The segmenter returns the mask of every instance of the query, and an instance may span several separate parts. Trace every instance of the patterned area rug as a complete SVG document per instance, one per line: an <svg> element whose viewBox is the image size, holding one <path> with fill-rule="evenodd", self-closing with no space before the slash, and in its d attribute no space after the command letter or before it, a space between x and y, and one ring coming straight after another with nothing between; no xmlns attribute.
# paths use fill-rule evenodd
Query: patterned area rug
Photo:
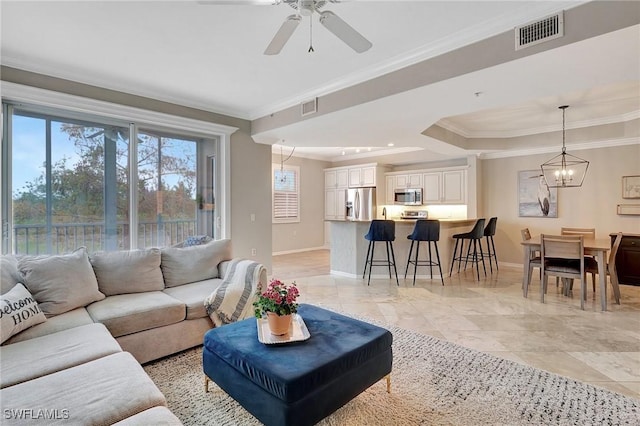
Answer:
<svg viewBox="0 0 640 426"><path fill-rule="evenodd" d="M394 336L393 351L392 392L388 395L384 380L377 383L346 405L321 422L320 426L424 425L640 425L640 401L594 386L456 345L439 339L395 327L389 327ZM261 425L256 419L213 383L208 394L204 392L204 378L201 365L202 348L198 347L146 365L145 369L167 398L169 408L187 425Z"/></svg>

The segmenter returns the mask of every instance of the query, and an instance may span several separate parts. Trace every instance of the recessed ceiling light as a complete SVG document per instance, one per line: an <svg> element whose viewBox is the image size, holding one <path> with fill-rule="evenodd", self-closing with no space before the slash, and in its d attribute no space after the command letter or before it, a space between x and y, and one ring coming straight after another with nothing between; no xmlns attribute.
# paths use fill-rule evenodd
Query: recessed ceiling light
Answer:
<svg viewBox="0 0 640 426"><path fill-rule="evenodd" d="M394 146L394 144L392 143L388 143L389 148L390 147Z"/></svg>
<svg viewBox="0 0 640 426"><path fill-rule="evenodd" d="M371 147L368 147L367 150L369 152L371 152Z"/></svg>
<svg viewBox="0 0 640 426"><path fill-rule="evenodd" d="M356 153L359 153L360 151L360 150L358 147L356 150Z"/></svg>
<svg viewBox="0 0 640 426"><path fill-rule="evenodd" d="M344 150L341 152L341 155L345 156L344 155L346 154Z"/></svg>

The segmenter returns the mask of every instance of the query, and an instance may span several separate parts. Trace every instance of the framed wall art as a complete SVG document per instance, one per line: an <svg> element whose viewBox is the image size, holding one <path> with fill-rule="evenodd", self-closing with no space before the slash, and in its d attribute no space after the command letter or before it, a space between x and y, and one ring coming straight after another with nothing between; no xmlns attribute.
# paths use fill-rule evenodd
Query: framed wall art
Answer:
<svg viewBox="0 0 640 426"><path fill-rule="evenodd" d="M622 176L622 199L640 199L640 176Z"/></svg>
<svg viewBox="0 0 640 426"><path fill-rule="evenodd" d="M549 188L540 170L527 170L518 172L518 211L519 217L535 217L558 218L557 192L557 188Z"/></svg>

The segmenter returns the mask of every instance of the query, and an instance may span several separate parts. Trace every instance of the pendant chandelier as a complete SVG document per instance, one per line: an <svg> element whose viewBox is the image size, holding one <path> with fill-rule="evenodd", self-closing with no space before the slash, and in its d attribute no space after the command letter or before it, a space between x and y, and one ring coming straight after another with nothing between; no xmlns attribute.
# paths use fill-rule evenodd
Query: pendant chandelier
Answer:
<svg viewBox="0 0 640 426"><path fill-rule="evenodd" d="M558 155L541 165L542 173L549 188L555 188L578 187L582 186L588 168L589 162L578 157L566 153L565 138L565 111L568 105L558 106L562 111L563 122L562 120L562 152Z"/></svg>

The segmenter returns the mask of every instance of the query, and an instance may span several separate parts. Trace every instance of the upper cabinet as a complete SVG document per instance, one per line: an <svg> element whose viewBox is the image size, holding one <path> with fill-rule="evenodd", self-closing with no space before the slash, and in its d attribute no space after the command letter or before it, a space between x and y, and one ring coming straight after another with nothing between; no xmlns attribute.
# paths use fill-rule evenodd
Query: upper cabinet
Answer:
<svg viewBox="0 0 640 426"><path fill-rule="evenodd" d="M423 174L424 191L423 192L423 204L464 204L466 201L466 170L450 170L448 171L436 171Z"/></svg>
<svg viewBox="0 0 640 426"><path fill-rule="evenodd" d="M466 194L467 182L466 168L450 168L452 169L415 170L411 172L392 172L386 174L386 204L394 204L394 193L395 189L417 188L423 188L423 205L442 204L465 204L467 200Z"/></svg>
<svg viewBox="0 0 640 426"><path fill-rule="evenodd" d="M325 189L330 188L347 188L349 185L349 174L347 169L336 169L332 170L325 170Z"/></svg>
<svg viewBox="0 0 640 426"><path fill-rule="evenodd" d="M402 189L409 188L421 188L423 184L422 179L422 174L418 173L412 174L403 174L395 176L395 183L394 187Z"/></svg>
<svg viewBox="0 0 640 426"><path fill-rule="evenodd" d="M353 188L356 187L376 187L376 166L367 166L365 167L350 167L348 170L348 186Z"/></svg>

